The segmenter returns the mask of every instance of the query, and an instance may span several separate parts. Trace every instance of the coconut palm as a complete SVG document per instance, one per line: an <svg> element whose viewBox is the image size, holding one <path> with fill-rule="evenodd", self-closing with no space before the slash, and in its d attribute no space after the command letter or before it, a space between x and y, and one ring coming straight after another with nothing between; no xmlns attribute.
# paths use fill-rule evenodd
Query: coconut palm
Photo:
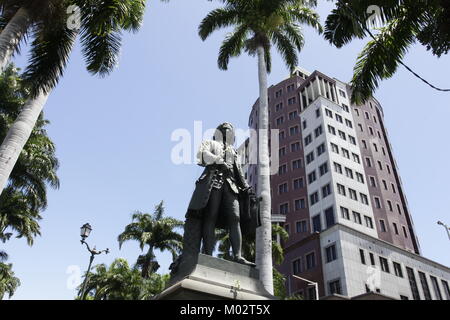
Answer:
<svg viewBox="0 0 450 320"><path fill-rule="evenodd" d="M137 212L132 215L132 223L128 224L123 232L118 236L119 246L121 247L125 241L133 240L138 241L141 251L144 251L145 246L148 246L147 252L139 256L136 264L141 270L142 277L147 278L160 267L155 258L155 250L159 250L162 252L167 250L171 253L174 261L180 252L182 247L182 236L173 229L183 227L183 222L170 217L164 217L164 204L162 200L156 207L153 214Z"/></svg>
<svg viewBox="0 0 450 320"><path fill-rule="evenodd" d="M26 39L31 40L29 64L24 73L24 79L28 85L31 95L0 147L0 191L4 188L8 178L43 108L51 91L61 77L66 66L76 38L79 34L83 53L88 69L91 73L103 76L111 72L117 63L121 42L121 31L138 31L143 18L145 6L145 0L125 0L121 1L111 0L0 0L1 24L5 25L0 35L0 69L3 69L10 59L13 53L19 49L20 43ZM80 30L72 30L67 27L68 17L67 8L73 4L81 8Z"/></svg>
<svg viewBox="0 0 450 320"><path fill-rule="evenodd" d="M20 281L14 274L12 270L12 264L8 264L4 263L6 261L7 257L6 253L0 251L0 300L2 300L7 293L10 299L16 290L20 285Z"/></svg>
<svg viewBox="0 0 450 320"><path fill-rule="evenodd" d="M152 274L149 278L145 279L142 277L140 271L135 268L131 268L125 259L119 258L112 262L108 268L105 264L101 264L94 267L94 272L90 273L86 284L87 300L147 300L151 298L155 295L163 291L169 278L169 275Z"/></svg>
<svg viewBox="0 0 450 320"><path fill-rule="evenodd" d="M258 153L258 196L262 197L261 206L261 220L262 226L257 230L256 241L256 262L260 270L261 279L265 287L269 292L273 293L271 243L272 245L271 225L270 169L269 165L268 132L269 125L268 120L267 74L271 69L271 55L270 50L273 44L281 55L289 69L293 71L298 62L297 52L303 48L304 41L299 24L307 24L321 33L322 29L319 22L319 16L311 9L316 5L316 1L292 0L222 0L224 7L213 10L204 18L199 27L199 35L203 41L215 31L225 27L234 27L234 31L227 35L221 46L218 58L218 65L220 69L227 70L230 58L239 56L243 51L258 57L259 103L258 117L260 146Z"/></svg>
<svg viewBox="0 0 450 320"><path fill-rule="evenodd" d="M417 41L423 45L435 55L439 57L450 50L450 26L448 22L450 18L450 7L448 1L434 0L405 0L401 1L379 0L360 0L356 1L337 1L336 7L327 18L325 28L325 38L339 49L356 38L362 39L370 35L374 37L366 45L359 55L355 66L351 84L353 88L352 97L352 103L361 104L371 97L378 86L380 80L391 78L395 73L404 56L410 47ZM373 13L367 13L370 5L376 5L382 8L382 19L385 25L373 34L366 25Z"/></svg>
<svg viewBox="0 0 450 320"><path fill-rule="evenodd" d="M47 205L47 186L54 188L59 188L59 180L56 174L59 164L55 154L55 147L45 131L45 127L48 123L41 114L38 119L29 139L26 143L9 178L7 187L0 196L0 241L4 242L10 239L14 231L20 237L25 237L29 245L33 245L33 238L40 234L38 222L41 218L40 213ZM23 106L29 94L24 87L21 79L18 75L17 71L11 64L0 77L0 139L4 138Z"/></svg>

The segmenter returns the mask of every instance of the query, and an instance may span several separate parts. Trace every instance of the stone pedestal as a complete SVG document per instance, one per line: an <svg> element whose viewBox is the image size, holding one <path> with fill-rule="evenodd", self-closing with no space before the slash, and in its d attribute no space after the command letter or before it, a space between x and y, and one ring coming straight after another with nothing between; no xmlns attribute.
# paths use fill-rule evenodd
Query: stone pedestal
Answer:
<svg viewBox="0 0 450 320"><path fill-rule="evenodd" d="M277 299L268 293L259 279L259 273L256 268L233 262L201 254L199 254L197 261L195 261L188 267L185 266L179 270L172 277L167 288L154 299L161 300L221 300L225 299L236 300L260 300Z"/></svg>

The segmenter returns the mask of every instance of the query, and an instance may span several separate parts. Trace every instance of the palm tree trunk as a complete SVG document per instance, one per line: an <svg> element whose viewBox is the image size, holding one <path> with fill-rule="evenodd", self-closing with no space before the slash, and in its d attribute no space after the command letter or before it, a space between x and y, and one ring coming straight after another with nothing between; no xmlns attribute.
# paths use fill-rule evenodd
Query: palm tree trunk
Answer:
<svg viewBox="0 0 450 320"><path fill-rule="evenodd" d="M29 138L37 120L48 98L49 93L46 94L41 92L36 98L29 99L13 124L9 129L6 137L0 147L0 195L6 185L9 177L20 154L25 144Z"/></svg>
<svg viewBox="0 0 450 320"><path fill-rule="evenodd" d="M264 48L260 45L257 49L258 63L259 87L260 92L259 101L259 112L258 121L259 127L258 138L258 183L257 187L258 197L263 197L260 204L261 220L262 225L257 229L256 236L256 263L260 272L260 278L265 288L269 293L273 294L272 248L271 205L270 182L270 164L269 160L268 131L269 127L268 112L267 74Z"/></svg>
<svg viewBox="0 0 450 320"><path fill-rule="evenodd" d="M15 14L2 31L0 35L0 72L2 72L9 63L14 52L30 26L31 20L28 10L22 7L15 13Z"/></svg>

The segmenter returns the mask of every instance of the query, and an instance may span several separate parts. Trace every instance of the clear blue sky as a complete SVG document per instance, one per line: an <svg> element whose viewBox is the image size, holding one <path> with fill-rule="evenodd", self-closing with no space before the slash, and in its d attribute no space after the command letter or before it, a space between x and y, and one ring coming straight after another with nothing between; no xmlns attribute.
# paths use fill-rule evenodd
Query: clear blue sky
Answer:
<svg viewBox="0 0 450 320"><path fill-rule="evenodd" d="M197 26L201 20L218 2L173 0L169 3L149 1L143 29L137 34L125 35L119 69L105 79L92 78L86 71L77 46L73 54L67 72L45 107L45 115L51 122L47 131L56 144L61 166L58 173L61 180L61 189L49 192L49 204L41 222L42 236L37 238L33 247L28 247L24 239L13 239L4 246L22 283L13 299L72 299L77 293L67 286L70 275L66 273L69 266L79 266L83 272L87 266L89 253L80 244L79 227L87 221L95 228L87 241L101 249L109 247L112 253L96 257L95 263L109 263L117 257L124 257L133 264L140 252L137 243L127 243L119 250L117 236L131 220L131 213L136 210L151 212L160 199L166 202L166 214L182 219L201 168L194 165L174 165L171 161L171 150L176 143L171 141L171 132L182 127L193 132L194 121L203 121L204 128L213 128L220 122L229 121L242 128L246 128L250 109L258 94L256 59L246 56L232 60L228 72L218 70L216 61L219 46L226 32L219 32L203 43L197 35ZM384 108L386 124L424 256L445 265L450 266L450 243L444 229L435 223L439 219L450 222L447 200L450 194L449 145L450 94L432 90L401 67L393 79L383 82L375 95ZM339 51L305 26L306 45L300 56L300 65L310 71L318 70L343 81L349 81L356 58L365 42L357 41ZM449 87L450 57L435 58L421 46L413 46L405 61L427 79L439 86ZM268 83L274 84L286 78L288 72L278 55L274 53L272 73ZM331 2L320 1L319 12L323 21L332 8ZM168 253L158 255L163 271L167 271L170 260ZM16 61L23 66L23 57L18 57Z"/></svg>

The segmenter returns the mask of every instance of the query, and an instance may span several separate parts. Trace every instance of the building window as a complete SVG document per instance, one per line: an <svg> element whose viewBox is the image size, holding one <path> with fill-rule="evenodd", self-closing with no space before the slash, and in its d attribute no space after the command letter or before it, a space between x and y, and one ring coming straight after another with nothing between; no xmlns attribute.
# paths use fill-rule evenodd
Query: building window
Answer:
<svg viewBox="0 0 450 320"><path fill-rule="evenodd" d="M300 150L301 146L300 147L300 142L294 142L296 143L292 143L291 146L291 152L295 152Z"/></svg>
<svg viewBox="0 0 450 320"><path fill-rule="evenodd" d="M295 84L291 84L287 86L287 91L289 92L294 90L295 88Z"/></svg>
<svg viewBox="0 0 450 320"><path fill-rule="evenodd" d="M316 109L315 114L316 112L316 118L319 118L321 114L321 113L320 109Z"/></svg>
<svg viewBox="0 0 450 320"><path fill-rule="evenodd" d="M293 182L294 190L296 190L300 189L304 187L304 183L303 178L297 178L296 180L295 178Z"/></svg>
<svg viewBox="0 0 450 320"><path fill-rule="evenodd" d="M367 144L365 140L362 140L362 142L364 149L367 149Z"/></svg>
<svg viewBox="0 0 450 320"><path fill-rule="evenodd" d="M281 156L285 156L286 154L286 149L287 148L283 147L279 149L279 154L280 158Z"/></svg>
<svg viewBox="0 0 450 320"><path fill-rule="evenodd" d="M359 249L360 255L360 257L361 263L365 265L366 263L364 250L363 249Z"/></svg>
<svg viewBox="0 0 450 320"><path fill-rule="evenodd" d="M315 180L316 182L316 174L315 169L314 171L308 174L308 184L310 184L314 182Z"/></svg>
<svg viewBox="0 0 450 320"><path fill-rule="evenodd" d="M379 223L380 221L380 228L382 232L386 232L386 228L384 220L380 220Z"/></svg>
<svg viewBox="0 0 450 320"><path fill-rule="evenodd" d="M396 189L394 184L392 183L391 182L391 187L394 194L396 193Z"/></svg>
<svg viewBox="0 0 450 320"><path fill-rule="evenodd" d="M336 131L334 127L330 125L328 125L328 132L331 134L336 135Z"/></svg>
<svg viewBox="0 0 450 320"><path fill-rule="evenodd" d="M341 139L346 140L346 135L343 131L339 130L338 131L339 135Z"/></svg>
<svg viewBox="0 0 450 320"><path fill-rule="evenodd" d="M334 245L329 246L325 249L326 253L326 263L329 263L337 259L336 248L337 247L333 244Z"/></svg>
<svg viewBox="0 0 450 320"><path fill-rule="evenodd" d="M386 167L389 175L390 174L391 174L390 166L387 164L386 163Z"/></svg>
<svg viewBox="0 0 450 320"><path fill-rule="evenodd" d="M389 271L389 267L388 260L386 258L380 257L379 256L380 262L381 270L387 273L391 272Z"/></svg>
<svg viewBox="0 0 450 320"><path fill-rule="evenodd" d="M349 135L348 136L349 140L351 144L356 145L357 145L356 140L353 136Z"/></svg>
<svg viewBox="0 0 450 320"><path fill-rule="evenodd" d="M328 228L334 225L335 224L335 220L333 207L331 207L325 210L325 217L327 228Z"/></svg>
<svg viewBox="0 0 450 320"><path fill-rule="evenodd" d="M321 165L319 167L320 176L321 176L325 175L328 171L328 163L326 162Z"/></svg>
<svg viewBox="0 0 450 320"><path fill-rule="evenodd" d="M343 97L346 98L346 95L344 91L340 89L339 90L340 97L341 96Z"/></svg>
<svg viewBox="0 0 450 320"><path fill-rule="evenodd" d="M329 287L330 295L335 294L342 294L340 282L340 279L329 282Z"/></svg>
<svg viewBox="0 0 450 320"><path fill-rule="evenodd" d="M318 158L321 154L325 153L326 149L325 147L325 143L323 143L318 147L317 148L317 154Z"/></svg>
<svg viewBox="0 0 450 320"><path fill-rule="evenodd" d="M356 191L350 188L348 189L349 191L349 195L351 199L356 201L358 200Z"/></svg>
<svg viewBox="0 0 450 320"><path fill-rule="evenodd" d="M290 128L289 127L290 135L290 136L297 135L299 132L299 126L295 126Z"/></svg>
<svg viewBox="0 0 450 320"><path fill-rule="evenodd" d="M325 109L326 116L331 117L329 118L333 118L333 114L332 111L326 108Z"/></svg>
<svg viewBox="0 0 450 320"><path fill-rule="evenodd" d="M430 277L433 287L436 299L439 300L443 300L439 286L438 282L436 277L432 276L430 276Z"/></svg>
<svg viewBox="0 0 450 320"><path fill-rule="evenodd" d="M397 224L395 223L393 223L394 230L396 235L400 234L398 232Z"/></svg>
<svg viewBox="0 0 450 320"><path fill-rule="evenodd" d="M284 131L280 131L279 134L279 139L281 140L285 139L285 132Z"/></svg>
<svg viewBox="0 0 450 320"><path fill-rule="evenodd" d="M304 220L296 222L296 232L299 233L306 233L307 231L307 222Z"/></svg>
<svg viewBox="0 0 450 320"><path fill-rule="evenodd" d="M413 299L416 300L420 300L420 297L418 289L416 280L413 269L406 267L408 278L410 285L411 290L413 295Z"/></svg>
<svg viewBox="0 0 450 320"><path fill-rule="evenodd" d="M390 211L392 212L393 210L392 202L389 200L387 200L387 202L389 210Z"/></svg>
<svg viewBox="0 0 450 320"><path fill-rule="evenodd" d="M306 129L307 127L307 121L305 120L304 119L302 123L303 129Z"/></svg>
<svg viewBox="0 0 450 320"><path fill-rule="evenodd" d="M376 197L374 197L375 207L379 209L381 209L381 203L380 198Z"/></svg>
<svg viewBox="0 0 450 320"><path fill-rule="evenodd" d="M333 152L339 154L339 148L336 144L332 143L331 144L331 148Z"/></svg>
<svg viewBox="0 0 450 320"><path fill-rule="evenodd" d="M292 111L294 112L290 112L288 116L289 120L293 120L297 118L298 114L298 112L296 111Z"/></svg>
<svg viewBox="0 0 450 320"><path fill-rule="evenodd" d="M315 267L316 266L315 255L315 254L316 253L312 252L306 255L306 262L307 270L309 270Z"/></svg>
<svg viewBox="0 0 450 320"><path fill-rule="evenodd" d="M282 93L282 89L279 90L275 92L275 97L277 98L281 97Z"/></svg>
<svg viewBox="0 0 450 320"><path fill-rule="evenodd" d="M285 204L281 204L279 208L280 210L280 214L288 214L288 205L286 202Z"/></svg>
<svg viewBox="0 0 450 320"><path fill-rule="evenodd" d="M394 271L396 276L402 278L403 278L403 274L401 265L399 263L395 262L393 262Z"/></svg>
<svg viewBox="0 0 450 320"><path fill-rule="evenodd" d="M383 170L383 167L381 161L377 161L378 163L379 169L382 170Z"/></svg>
<svg viewBox="0 0 450 320"><path fill-rule="evenodd" d="M284 120L284 117L282 116L276 119L276 125L279 126L282 124L283 124Z"/></svg>
<svg viewBox="0 0 450 320"><path fill-rule="evenodd" d="M296 97L291 97L293 98L288 99L288 105L292 105L296 103Z"/></svg>
<svg viewBox="0 0 450 320"><path fill-rule="evenodd" d="M358 124L358 127L361 132L365 131L363 129L363 128L362 124Z"/></svg>
<svg viewBox="0 0 450 320"><path fill-rule="evenodd" d="M340 122L338 123L343 123L343 119L342 116L341 116L337 114L335 115L336 121Z"/></svg>
<svg viewBox="0 0 450 320"><path fill-rule="evenodd" d="M279 185L279 194L287 193L288 191L288 184L286 183Z"/></svg>
<svg viewBox="0 0 450 320"><path fill-rule="evenodd" d="M299 275L302 271L302 269L301 264L302 266L301 259L299 258L295 260L292 262L292 266L293 274L295 275Z"/></svg>
<svg viewBox="0 0 450 320"><path fill-rule="evenodd" d="M373 225L372 218L367 216L364 216L366 226L371 229L373 229Z"/></svg>
<svg viewBox="0 0 450 320"><path fill-rule="evenodd" d="M369 251L370 262L371 260L371 265L374 266L376 265L375 260L373 253L370 253Z"/></svg>
<svg viewBox="0 0 450 320"><path fill-rule="evenodd" d="M376 181L375 177L371 176L369 178L370 182L370 186L375 188L377 187L376 182Z"/></svg>
<svg viewBox="0 0 450 320"><path fill-rule="evenodd" d="M297 160L292 161L292 166L293 170L298 169L302 167L302 161L301 159L297 159Z"/></svg>
<svg viewBox="0 0 450 320"><path fill-rule="evenodd" d="M396 207L397 205L397 210L399 215L402 215L402 212L399 204L397 202Z"/></svg>
<svg viewBox="0 0 450 320"><path fill-rule="evenodd" d="M294 179L294 190L296 190L300 189L304 187L303 178L297 178L299 179Z"/></svg>
<svg viewBox="0 0 450 320"><path fill-rule="evenodd" d="M335 162L333 163L335 172L340 173L338 174L342 174L342 166L339 164Z"/></svg>
<svg viewBox="0 0 450 320"><path fill-rule="evenodd" d="M312 218L313 232L321 232L322 228L321 226L321 222L320 215L316 215L316 216Z"/></svg>
<svg viewBox="0 0 450 320"><path fill-rule="evenodd" d="M358 117L359 115L360 117L359 110L355 108L354 110Z"/></svg>
<svg viewBox="0 0 450 320"><path fill-rule="evenodd" d="M318 192L314 192L314 193L310 195L310 200L311 206L315 204L319 201L319 197Z"/></svg>
<svg viewBox="0 0 450 320"><path fill-rule="evenodd" d="M365 112L365 115L366 119L370 119L369 114L368 112Z"/></svg>
<svg viewBox="0 0 450 320"><path fill-rule="evenodd" d="M348 150L344 148L341 148L343 156L348 159L350 159L350 154Z"/></svg>
<svg viewBox="0 0 450 320"><path fill-rule="evenodd" d="M358 155L354 153L352 153L353 159L356 163L360 164L360 159L359 155Z"/></svg>
<svg viewBox="0 0 450 320"><path fill-rule="evenodd" d="M316 128L314 132L315 132L315 136L316 138L322 134L323 132L322 126L320 126Z"/></svg>
<svg viewBox="0 0 450 320"><path fill-rule="evenodd" d="M350 220L349 211L348 209L344 207L340 207L341 213L342 218L349 220Z"/></svg>
<svg viewBox="0 0 450 320"><path fill-rule="evenodd" d="M338 194L345 196L346 196L346 191L345 186L342 185L338 183L337 186Z"/></svg>
<svg viewBox="0 0 450 320"><path fill-rule="evenodd" d="M342 104L342 107L345 112L349 113L350 112L349 108L346 104Z"/></svg>
<svg viewBox="0 0 450 320"><path fill-rule="evenodd" d="M295 210L298 211L298 210L306 208L306 202L304 198L300 199L298 199L294 201L295 206Z"/></svg>
<svg viewBox="0 0 450 320"><path fill-rule="evenodd" d="M281 102L282 103L278 103L275 107L276 112L281 111L283 108L283 103Z"/></svg>
<svg viewBox="0 0 450 320"><path fill-rule="evenodd" d="M422 272L419 271L418 274L419 274L419 278L421 283L424 295L425 300L432 300L432 299L428 283L426 277L426 275Z"/></svg>
<svg viewBox="0 0 450 320"><path fill-rule="evenodd" d="M402 227L404 234L405 238L409 238L408 237L407 231L405 226L402 226Z"/></svg>
<svg viewBox="0 0 450 320"><path fill-rule="evenodd" d="M447 281L443 280L441 280L442 284L444 288L444 292L446 293L447 300L450 300L450 289L448 284Z"/></svg>
<svg viewBox="0 0 450 320"><path fill-rule="evenodd" d="M345 167L345 173L347 177L353 179L354 175L353 177L353 171L349 168Z"/></svg>
<svg viewBox="0 0 450 320"><path fill-rule="evenodd" d="M353 214L353 218L354 222L358 224L362 224L361 215L360 213L354 211L352 212Z"/></svg>
<svg viewBox="0 0 450 320"><path fill-rule="evenodd" d="M280 166L279 169L278 174L281 175L285 174L287 171L287 166L288 165L284 164Z"/></svg>
<svg viewBox="0 0 450 320"><path fill-rule="evenodd" d="M373 145L375 152L378 152L378 148L376 143L373 143Z"/></svg>
<svg viewBox="0 0 450 320"><path fill-rule="evenodd" d="M347 119L345 119L346 126L350 128L353 128L353 125L351 121Z"/></svg>
<svg viewBox="0 0 450 320"><path fill-rule="evenodd" d="M364 176L360 173L356 172L357 181L363 184L364 184Z"/></svg>
<svg viewBox="0 0 450 320"><path fill-rule="evenodd" d="M310 133L309 135L304 138L304 141L305 147L309 145L312 141L312 137Z"/></svg>
<svg viewBox="0 0 450 320"><path fill-rule="evenodd" d="M306 160L307 164L312 163L310 162L314 161L314 154L315 153L311 152L306 156Z"/></svg>

